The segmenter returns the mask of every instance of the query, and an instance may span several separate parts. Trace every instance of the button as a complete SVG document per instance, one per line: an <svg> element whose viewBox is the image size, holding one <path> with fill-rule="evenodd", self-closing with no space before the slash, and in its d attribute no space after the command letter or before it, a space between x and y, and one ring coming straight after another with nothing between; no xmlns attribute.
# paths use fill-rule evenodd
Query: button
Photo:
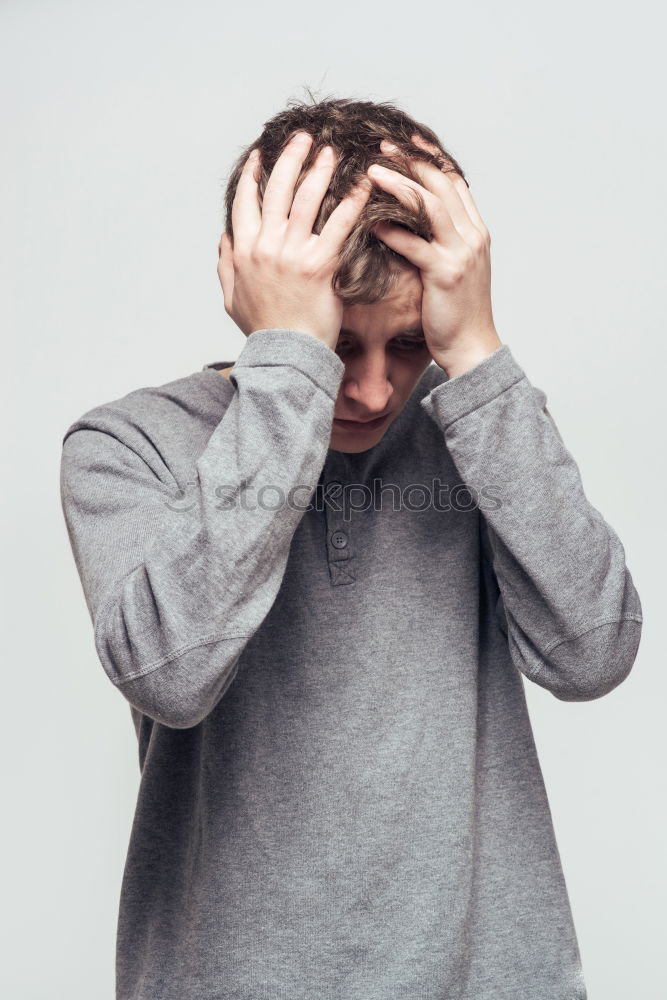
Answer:
<svg viewBox="0 0 667 1000"><path fill-rule="evenodd" d="M340 530L334 531L331 536L331 542L334 547L338 549L342 549L346 547L348 543L348 538L346 533Z"/></svg>

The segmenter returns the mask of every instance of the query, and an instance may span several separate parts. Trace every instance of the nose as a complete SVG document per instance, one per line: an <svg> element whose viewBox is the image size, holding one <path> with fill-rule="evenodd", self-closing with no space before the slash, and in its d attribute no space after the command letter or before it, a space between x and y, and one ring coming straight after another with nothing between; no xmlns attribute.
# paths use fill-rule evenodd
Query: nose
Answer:
<svg viewBox="0 0 667 1000"><path fill-rule="evenodd" d="M391 375L384 350L346 363L346 370L341 384L339 400L342 399L345 412L340 414L350 419L371 420L384 414L391 406L391 399L394 391L391 381Z"/></svg>

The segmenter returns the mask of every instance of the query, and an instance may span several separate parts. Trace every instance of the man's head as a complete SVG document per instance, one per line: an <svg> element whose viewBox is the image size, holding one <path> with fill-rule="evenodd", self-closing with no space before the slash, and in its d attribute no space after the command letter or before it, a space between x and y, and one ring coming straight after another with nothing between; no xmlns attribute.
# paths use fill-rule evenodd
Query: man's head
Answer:
<svg viewBox="0 0 667 1000"><path fill-rule="evenodd" d="M377 443L403 407L431 359L421 331L421 281L418 269L375 236L371 228L381 220L400 225L429 241L433 238L429 217L423 201L416 192L413 205L407 206L376 185L356 224L341 249L331 284L345 307L337 352L347 366L335 406L331 448L347 452L361 452ZM365 175L370 164L378 161L419 183L408 157L421 159L464 176L463 171L432 130L389 102L353 101L345 98L309 102L289 101L287 108L265 123L261 135L242 152L230 172L225 193L225 229L233 240L232 207L242 169L252 149L261 149L261 164L258 171L258 195L261 203L271 171L291 136L298 131L308 132L314 140L295 186L296 191L323 145L332 145L338 161L312 231L319 234L336 206ZM337 421L345 419L363 421L386 415L380 426L357 429ZM434 156L411 142L415 132L442 152ZM399 152L388 158L380 150L381 139L389 139Z"/></svg>

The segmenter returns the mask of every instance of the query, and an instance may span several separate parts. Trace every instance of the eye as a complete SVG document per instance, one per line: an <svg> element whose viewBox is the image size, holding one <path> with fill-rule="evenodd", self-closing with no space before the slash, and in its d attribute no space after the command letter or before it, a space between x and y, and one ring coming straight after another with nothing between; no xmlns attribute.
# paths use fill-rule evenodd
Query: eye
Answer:
<svg viewBox="0 0 667 1000"><path fill-rule="evenodd" d="M425 339L395 338L393 343L397 345L400 350L412 351L420 349L426 346L426 342Z"/></svg>
<svg viewBox="0 0 667 1000"><path fill-rule="evenodd" d="M391 345L402 352L414 352L426 347L426 342L424 338L418 338L398 337L391 340ZM354 347L354 343L348 338L340 338L336 345L336 350L344 352Z"/></svg>

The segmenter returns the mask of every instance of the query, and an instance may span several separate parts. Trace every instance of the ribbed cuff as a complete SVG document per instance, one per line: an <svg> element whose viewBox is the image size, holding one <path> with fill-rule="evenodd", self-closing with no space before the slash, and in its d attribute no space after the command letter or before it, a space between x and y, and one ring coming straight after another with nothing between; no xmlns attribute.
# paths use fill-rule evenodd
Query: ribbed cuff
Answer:
<svg viewBox="0 0 667 1000"><path fill-rule="evenodd" d="M335 401L345 369L343 361L332 349L312 335L304 332L290 329L260 329L252 332L248 337L230 374L230 380L234 382L234 370L243 367L263 367L291 365L312 380Z"/></svg>
<svg viewBox="0 0 667 1000"><path fill-rule="evenodd" d="M444 430L457 420L487 403L519 381L526 377L525 373L514 358L508 345L504 344L475 366L435 387L427 396L420 400L420 404L434 422Z"/></svg>

